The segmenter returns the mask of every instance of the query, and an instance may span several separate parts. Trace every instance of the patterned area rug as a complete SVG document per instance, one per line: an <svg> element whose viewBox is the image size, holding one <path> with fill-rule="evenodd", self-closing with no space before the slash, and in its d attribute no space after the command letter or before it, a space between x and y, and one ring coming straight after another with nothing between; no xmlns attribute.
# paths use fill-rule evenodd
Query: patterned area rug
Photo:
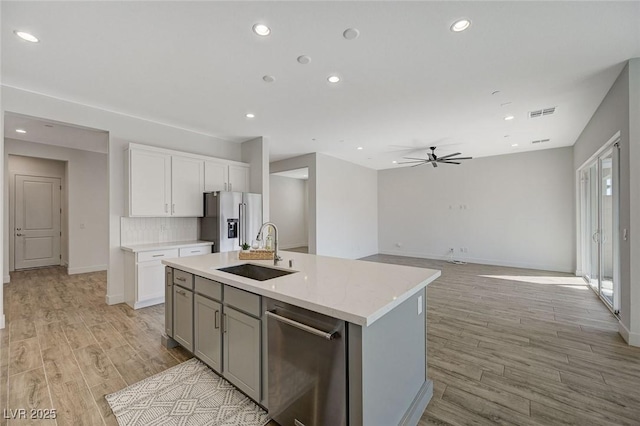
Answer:
<svg viewBox="0 0 640 426"><path fill-rule="evenodd" d="M163 425L216 426L264 426L269 420L267 413L249 398L237 390L227 381L216 374L196 358L192 359L107 396L106 399L121 426Z"/></svg>

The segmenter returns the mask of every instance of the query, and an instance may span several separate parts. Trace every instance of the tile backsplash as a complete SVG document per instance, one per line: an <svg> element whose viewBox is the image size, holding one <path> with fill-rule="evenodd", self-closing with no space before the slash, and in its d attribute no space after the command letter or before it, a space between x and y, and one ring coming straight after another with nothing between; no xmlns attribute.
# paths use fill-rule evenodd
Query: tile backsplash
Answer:
<svg viewBox="0 0 640 426"><path fill-rule="evenodd" d="M137 218L121 217L121 245L132 245L179 241L198 240L198 223L197 218L175 218L171 217L163 218Z"/></svg>

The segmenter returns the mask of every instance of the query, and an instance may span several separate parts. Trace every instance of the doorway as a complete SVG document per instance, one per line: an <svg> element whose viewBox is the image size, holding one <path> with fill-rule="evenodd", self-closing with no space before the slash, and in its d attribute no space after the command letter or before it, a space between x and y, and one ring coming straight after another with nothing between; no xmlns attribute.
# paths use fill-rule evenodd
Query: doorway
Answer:
<svg viewBox="0 0 640 426"><path fill-rule="evenodd" d="M298 169L272 173L270 177L270 220L277 224L279 229L279 245L284 250L305 253L309 253L309 238L308 234L309 222L309 196L308 185L309 171L307 167Z"/></svg>
<svg viewBox="0 0 640 426"><path fill-rule="evenodd" d="M57 265L61 265L61 197L62 187L60 178L20 175L15 175L15 216L14 260L16 270Z"/></svg>
<svg viewBox="0 0 640 426"><path fill-rule="evenodd" d="M590 286L614 313L619 310L618 247L618 153L619 153L617 141L606 146L583 166L579 169L580 185L580 196L582 255L583 276Z"/></svg>

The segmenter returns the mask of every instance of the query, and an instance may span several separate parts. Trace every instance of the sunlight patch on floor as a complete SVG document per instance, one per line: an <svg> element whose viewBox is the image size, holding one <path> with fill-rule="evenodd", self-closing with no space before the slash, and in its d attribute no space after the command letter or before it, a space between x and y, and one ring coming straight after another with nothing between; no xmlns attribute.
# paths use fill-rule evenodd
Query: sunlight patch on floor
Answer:
<svg viewBox="0 0 640 426"><path fill-rule="evenodd" d="M504 275L478 275L482 277L499 279L545 285L555 285L572 288L582 288L587 289L588 287L584 279L580 277L565 277L543 276L526 276Z"/></svg>

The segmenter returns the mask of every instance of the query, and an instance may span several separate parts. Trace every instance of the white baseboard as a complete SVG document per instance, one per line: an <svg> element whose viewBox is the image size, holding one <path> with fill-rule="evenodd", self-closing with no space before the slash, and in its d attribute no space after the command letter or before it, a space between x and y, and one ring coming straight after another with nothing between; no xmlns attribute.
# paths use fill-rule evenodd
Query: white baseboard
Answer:
<svg viewBox="0 0 640 426"><path fill-rule="evenodd" d="M164 303L165 299L164 294L163 296L149 299L143 301L135 302L133 306L134 309L138 309L146 307Z"/></svg>
<svg viewBox="0 0 640 426"><path fill-rule="evenodd" d="M4 329L5 327L5 316L4 314L0 316L0 329Z"/></svg>
<svg viewBox="0 0 640 426"><path fill-rule="evenodd" d="M10 275L4 275L3 280L4 284L6 284L10 283Z"/></svg>
<svg viewBox="0 0 640 426"><path fill-rule="evenodd" d="M560 265L542 264L532 264L524 262L516 262L477 258L457 256L454 256L454 259L470 263L495 266L499 266L520 268L569 273L575 272L573 268ZM420 258L438 260L450 260L450 255L437 255L424 253L390 250L380 250L379 253L389 255L413 257Z"/></svg>
<svg viewBox="0 0 640 426"><path fill-rule="evenodd" d="M94 266L71 268L67 269L69 275L79 274L86 273L94 272L105 271L108 269L107 265L94 265Z"/></svg>
<svg viewBox="0 0 640 426"><path fill-rule="evenodd" d="M631 346L635 346L640 347L640 333L633 333L629 331L623 323L619 319L619 332L625 341Z"/></svg>
<svg viewBox="0 0 640 426"><path fill-rule="evenodd" d="M114 295L108 295L107 293L105 300L108 305L113 305L123 303L125 302L125 299L124 294Z"/></svg>

